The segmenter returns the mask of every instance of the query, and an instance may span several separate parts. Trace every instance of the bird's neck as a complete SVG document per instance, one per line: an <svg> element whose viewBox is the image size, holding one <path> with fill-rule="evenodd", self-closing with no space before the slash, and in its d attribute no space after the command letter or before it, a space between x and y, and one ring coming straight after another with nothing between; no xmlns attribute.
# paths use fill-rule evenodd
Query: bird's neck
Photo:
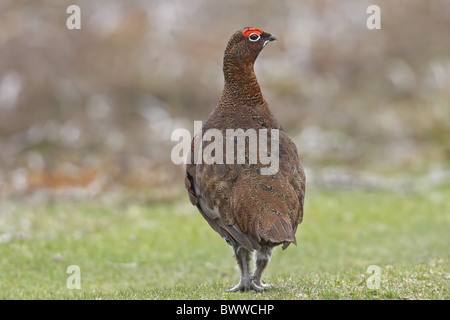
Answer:
<svg viewBox="0 0 450 320"><path fill-rule="evenodd" d="M222 95L222 101L242 104L247 105L261 104L264 103L264 99L254 71L253 62L237 61L233 61L233 59L228 59L225 55L224 60L224 67L223 67L225 82L224 89Z"/></svg>

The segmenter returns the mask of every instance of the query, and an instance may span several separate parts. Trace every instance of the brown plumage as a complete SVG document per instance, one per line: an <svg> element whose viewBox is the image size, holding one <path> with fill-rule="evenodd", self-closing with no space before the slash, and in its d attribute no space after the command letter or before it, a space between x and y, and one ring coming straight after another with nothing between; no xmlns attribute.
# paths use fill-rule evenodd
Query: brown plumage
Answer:
<svg viewBox="0 0 450 320"><path fill-rule="evenodd" d="M270 110L262 94L254 72L253 65L259 53L268 42L276 39L273 35L256 28L247 27L237 31L230 39L225 51L223 65L225 83L223 92L218 104L203 125L201 132L192 140L190 162L186 167L185 183L190 199L213 229L221 235L232 248L241 271L241 278L239 284L230 290L262 290L268 286L261 282L261 276L270 259L273 248L281 244L284 249L292 243L296 244L295 232L302 221L305 190L305 175L298 158L297 148L288 136ZM234 152L234 162L225 161L227 156L225 138L222 144L219 139L200 139L210 129L216 129L226 137L227 129L241 129L246 132L253 129L260 133L259 129L267 129L268 141L275 136L272 130L278 129L279 167L275 174L265 175L261 174L261 169L269 166L260 162L254 163L250 161L252 156L249 152L250 141L246 144L244 165L237 162L238 152ZM212 164L196 161L194 148L199 140L204 150L207 146L215 148L210 156L219 156L223 150L223 164L217 161ZM249 268L250 253L255 249L255 271L251 276Z"/></svg>

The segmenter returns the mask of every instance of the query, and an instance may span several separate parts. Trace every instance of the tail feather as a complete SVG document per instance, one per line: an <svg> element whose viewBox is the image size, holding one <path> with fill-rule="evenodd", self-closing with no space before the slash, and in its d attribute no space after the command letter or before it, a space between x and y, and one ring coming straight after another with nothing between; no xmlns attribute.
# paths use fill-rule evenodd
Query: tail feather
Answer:
<svg viewBox="0 0 450 320"><path fill-rule="evenodd" d="M283 244L283 250L291 243L296 244L295 232L290 222L285 218L280 216L272 217L266 217L257 220L255 230L258 237L260 241L275 244Z"/></svg>

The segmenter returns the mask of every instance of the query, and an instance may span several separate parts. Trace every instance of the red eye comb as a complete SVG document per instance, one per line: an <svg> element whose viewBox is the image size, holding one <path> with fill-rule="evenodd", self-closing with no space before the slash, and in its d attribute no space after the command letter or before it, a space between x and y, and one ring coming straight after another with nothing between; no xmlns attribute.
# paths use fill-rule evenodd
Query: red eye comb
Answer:
<svg viewBox="0 0 450 320"><path fill-rule="evenodd" d="M257 28L248 28L243 31L243 36L248 37L250 34L255 33L261 35L262 35L263 31Z"/></svg>

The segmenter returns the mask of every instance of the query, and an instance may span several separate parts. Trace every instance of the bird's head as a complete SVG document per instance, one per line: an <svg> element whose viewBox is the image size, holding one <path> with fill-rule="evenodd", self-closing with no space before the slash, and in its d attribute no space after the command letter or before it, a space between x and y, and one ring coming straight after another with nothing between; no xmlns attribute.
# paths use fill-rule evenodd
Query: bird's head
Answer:
<svg viewBox="0 0 450 320"><path fill-rule="evenodd" d="M250 27L245 27L235 32L231 37L228 43L227 47L225 51L225 57L229 56L228 57L240 63L249 64L253 65L253 64L261 50L271 41L276 40L275 36L258 28Z"/></svg>

